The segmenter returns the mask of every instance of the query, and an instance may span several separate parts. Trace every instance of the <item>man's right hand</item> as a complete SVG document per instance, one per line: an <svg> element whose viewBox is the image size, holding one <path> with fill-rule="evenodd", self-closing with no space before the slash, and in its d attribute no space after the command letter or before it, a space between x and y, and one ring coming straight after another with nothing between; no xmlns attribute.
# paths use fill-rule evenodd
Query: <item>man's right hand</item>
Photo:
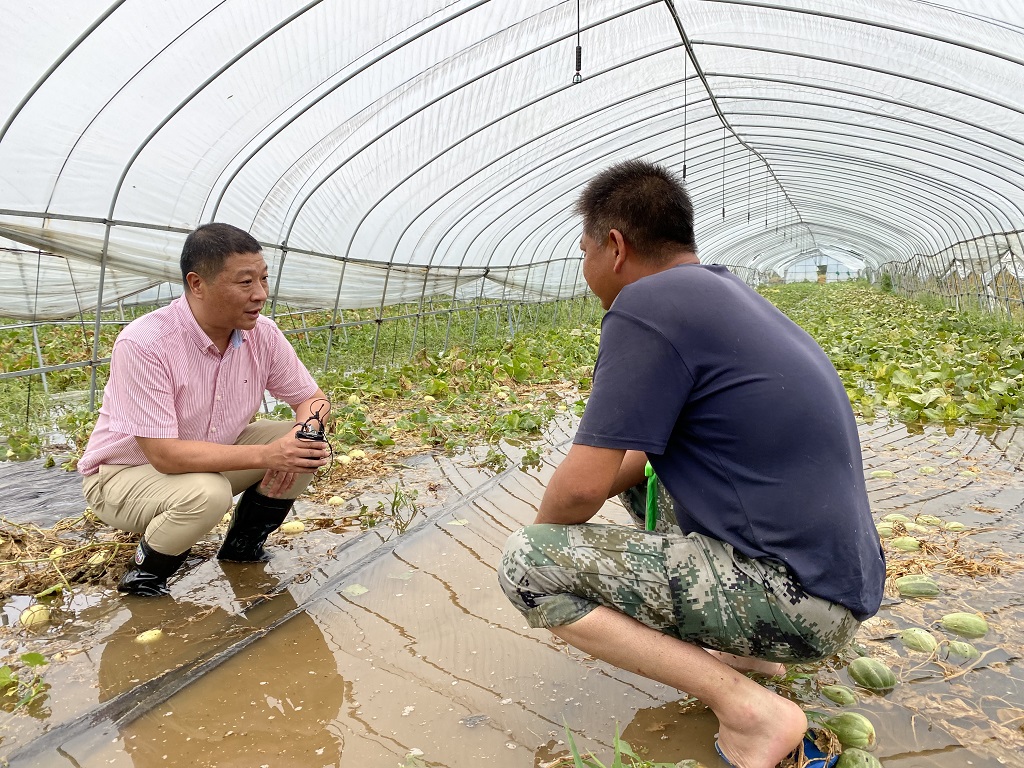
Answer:
<svg viewBox="0 0 1024 768"><path fill-rule="evenodd" d="M272 471L300 474L312 474L330 461L330 447L326 441L300 439L295 436L301 427L297 427L293 431L266 446L268 453L267 468Z"/></svg>

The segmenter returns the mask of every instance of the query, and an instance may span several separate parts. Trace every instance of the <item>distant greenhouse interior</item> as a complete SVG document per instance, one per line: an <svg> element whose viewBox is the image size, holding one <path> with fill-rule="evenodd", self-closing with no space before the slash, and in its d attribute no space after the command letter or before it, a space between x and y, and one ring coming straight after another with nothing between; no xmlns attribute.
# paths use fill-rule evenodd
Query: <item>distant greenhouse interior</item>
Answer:
<svg viewBox="0 0 1024 768"><path fill-rule="evenodd" d="M864 270L863 261L855 257L845 258L818 255L800 259L787 267L784 278L786 282L801 282L805 281L824 282L842 281L862 278Z"/></svg>
<svg viewBox="0 0 1024 768"><path fill-rule="evenodd" d="M601 315L582 277L574 199L588 178L615 162L638 156L665 165L683 178L693 197L700 260L727 266L750 284L863 280L911 297L932 296L961 309L982 309L1019 323L1024 314L1024 91L1024 7L1006 2L877 2L674 0L424 0L147 3L139 0L16 3L6 9L0 54L5 81L0 97L0 329L4 358L0 381L19 397L50 393L55 379L96 406L115 332L134 316L181 294L178 258L185 235L201 223L220 220L244 228L261 242L270 271L270 313L320 370L393 364L475 341L483 332L508 337L549 324L596 322ZM74 340L55 350L56 328Z"/></svg>

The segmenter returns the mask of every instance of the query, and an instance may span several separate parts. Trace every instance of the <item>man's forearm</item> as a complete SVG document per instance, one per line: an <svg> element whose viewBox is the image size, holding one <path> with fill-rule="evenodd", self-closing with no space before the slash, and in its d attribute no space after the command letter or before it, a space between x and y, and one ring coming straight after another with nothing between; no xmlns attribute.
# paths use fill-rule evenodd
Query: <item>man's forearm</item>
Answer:
<svg viewBox="0 0 1024 768"><path fill-rule="evenodd" d="M591 519L600 509L604 502L603 499L581 497L570 493L552 478L543 496L535 522L539 524L544 523L560 524L564 525L582 523Z"/></svg>
<svg viewBox="0 0 1024 768"><path fill-rule="evenodd" d="M303 402L292 406L295 413L296 423L303 424L315 414L326 424L331 408L330 403L322 390L318 389L315 394Z"/></svg>
<svg viewBox="0 0 1024 768"><path fill-rule="evenodd" d="M268 450L266 445L227 445L209 442L184 440L169 438L137 438L142 451L155 469L164 474L180 474L192 472L222 472L226 471L267 468Z"/></svg>
<svg viewBox="0 0 1024 768"><path fill-rule="evenodd" d="M647 461L647 455L641 451L630 450L626 452L610 492L609 498L624 492L641 482L645 479L645 468Z"/></svg>
<svg viewBox="0 0 1024 768"><path fill-rule="evenodd" d="M576 524L586 522L598 512L608 498L623 459L624 451L591 447L583 445L573 445L568 454L553 475L543 496L536 520L537 523Z"/></svg>

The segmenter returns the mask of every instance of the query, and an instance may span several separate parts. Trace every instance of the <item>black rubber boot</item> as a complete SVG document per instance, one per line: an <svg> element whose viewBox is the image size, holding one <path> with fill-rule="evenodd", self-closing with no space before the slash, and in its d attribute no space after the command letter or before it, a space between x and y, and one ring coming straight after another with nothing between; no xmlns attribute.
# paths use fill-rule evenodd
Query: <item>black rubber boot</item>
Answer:
<svg viewBox="0 0 1024 768"><path fill-rule="evenodd" d="M143 538L137 546L133 564L120 580L117 588L120 592L140 596L154 597L168 594L167 579L175 573L188 556L190 549L178 555L167 555L153 550Z"/></svg>
<svg viewBox="0 0 1024 768"><path fill-rule="evenodd" d="M264 551L263 546L268 536L281 525L294 503L294 499L281 499L264 496L257 491L257 484L246 489L236 505L223 543L217 555L217 559L238 562L254 562L269 559Z"/></svg>

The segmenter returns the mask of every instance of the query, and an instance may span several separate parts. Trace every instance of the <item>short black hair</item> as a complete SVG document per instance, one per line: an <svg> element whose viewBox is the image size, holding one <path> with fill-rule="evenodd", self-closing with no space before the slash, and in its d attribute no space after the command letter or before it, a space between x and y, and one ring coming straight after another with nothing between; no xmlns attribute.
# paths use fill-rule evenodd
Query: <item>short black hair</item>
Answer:
<svg viewBox="0 0 1024 768"><path fill-rule="evenodd" d="M574 209L583 219L585 234L603 244L611 229L617 229L641 258L659 262L682 248L696 252L693 224L693 206L683 182L665 167L639 159L634 159L619 163L604 170L588 183L577 200Z"/></svg>
<svg viewBox="0 0 1024 768"><path fill-rule="evenodd" d="M187 273L194 272L207 280L212 280L222 269L227 257L234 254L262 253L262 248L258 241L248 233L232 225L214 222L201 226L188 235L183 246L180 263L183 282L187 288Z"/></svg>

